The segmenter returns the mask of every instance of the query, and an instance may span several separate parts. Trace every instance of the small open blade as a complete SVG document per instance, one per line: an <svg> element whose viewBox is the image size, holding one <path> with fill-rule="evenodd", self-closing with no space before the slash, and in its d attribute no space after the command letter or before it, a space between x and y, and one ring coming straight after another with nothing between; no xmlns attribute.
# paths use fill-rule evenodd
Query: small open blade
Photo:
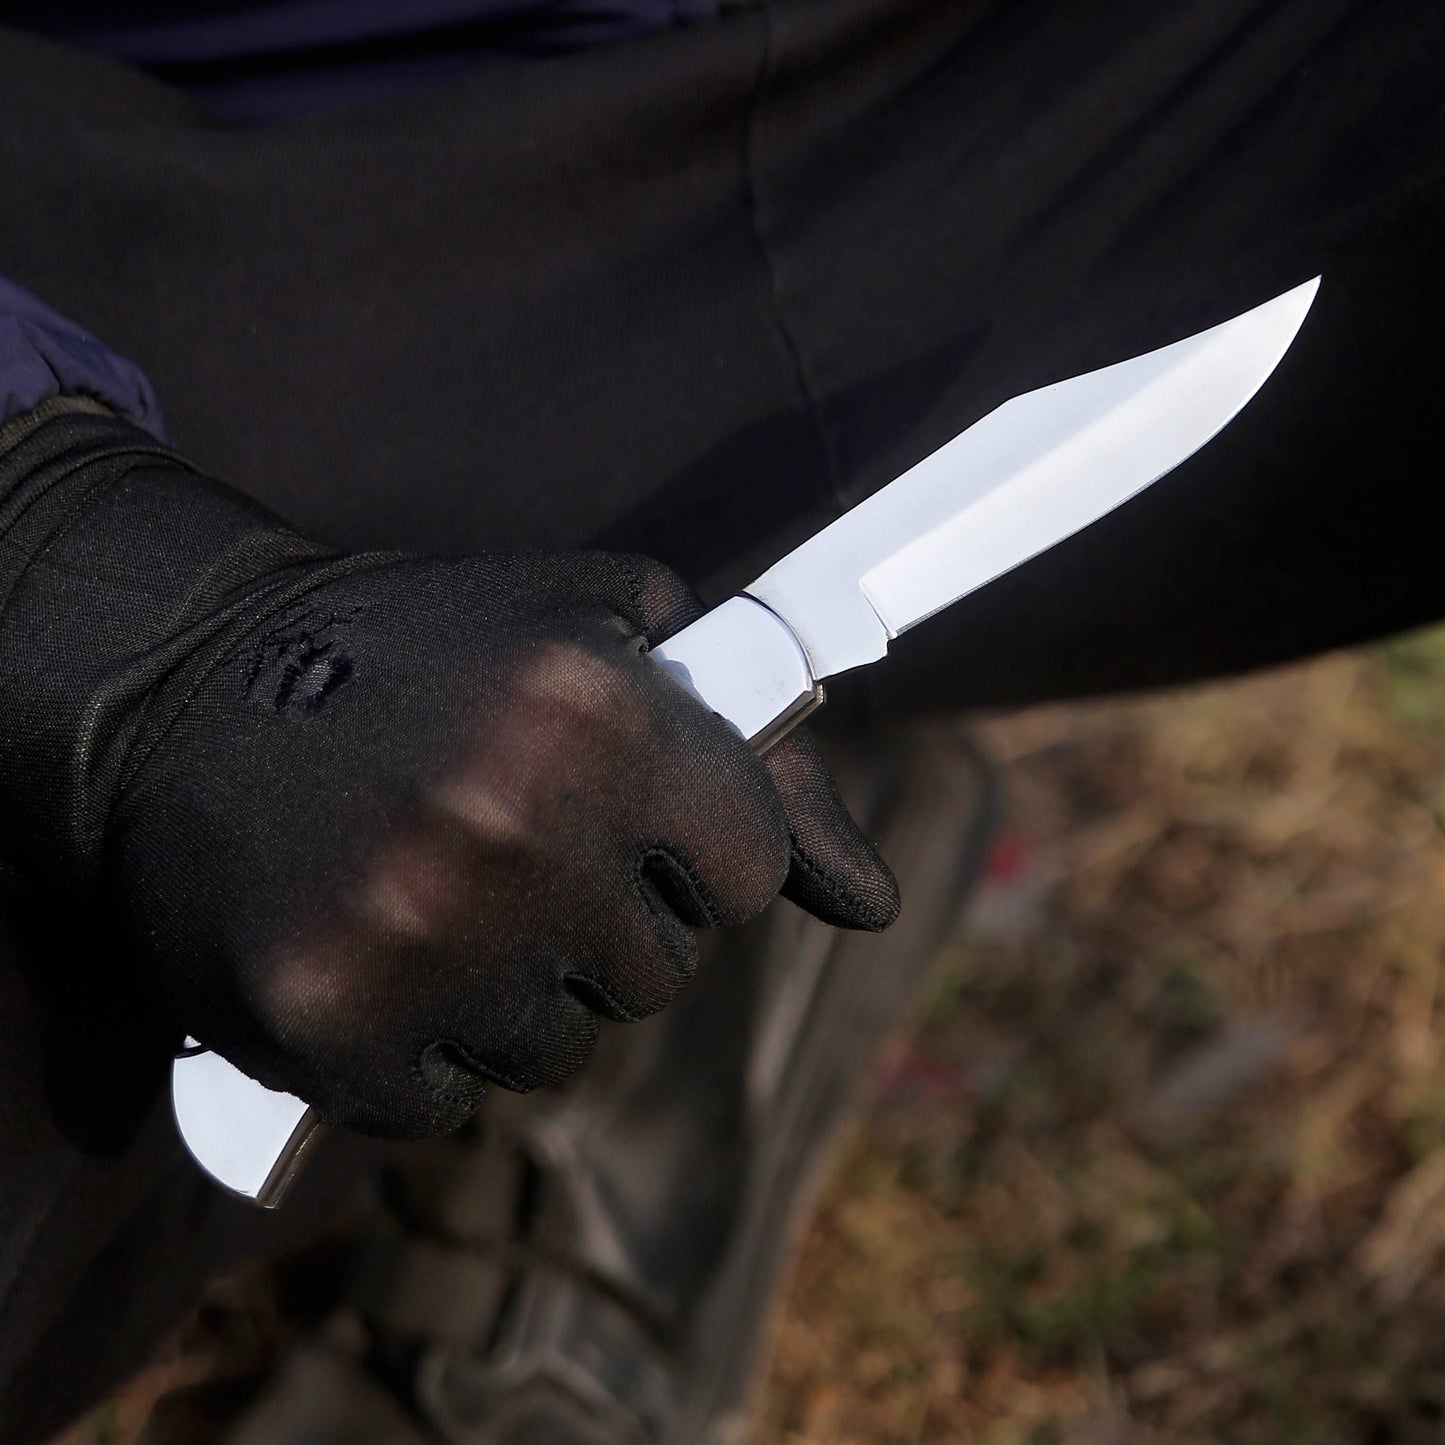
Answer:
<svg viewBox="0 0 1445 1445"><path fill-rule="evenodd" d="M1318 291L1318 277L1224 324L1137 358L1030 392L1008 401L783 558L745 590L786 620L802 645L817 679L882 658L891 638L1095 521L1182 463L1230 422L1269 377L1293 341Z"/></svg>
<svg viewBox="0 0 1445 1445"><path fill-rule="evenodd" d="M652 655L705 704L763 749L821 700L820 679L883 657L890 638L1094 521L1184 461L1233 418L1263 384L1293 340L1318 288L1318 279L1212 330L1147 355L1012 399L788 555L746 590L763 605L734 596L655 649ZM196 1046L177 1059L173 1073L174 1113L183 1138L201 1165L226 1187L264 1204L277 1202L319 1126L303 1101L265 1089L225 1060Z"/></svg>

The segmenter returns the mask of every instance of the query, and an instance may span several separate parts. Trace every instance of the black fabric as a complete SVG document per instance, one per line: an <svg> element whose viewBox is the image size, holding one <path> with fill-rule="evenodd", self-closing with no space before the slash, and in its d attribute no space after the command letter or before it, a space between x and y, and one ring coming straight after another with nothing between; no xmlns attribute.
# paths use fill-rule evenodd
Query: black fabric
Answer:
<svg viewBox="0 0 1445 1445"><path fill-rule="evenodd" d="M770 0L691 31L462 79L420 96L242 132L213 126L172 90L105 64L7 36L0 150L0 268L148 368L183 451L338 545L451 551L599 545L660 556L712 600L1010 394L1184 336L1323 271L1325 290L1283 370L1236 425L1147 499L901 641L889 661L833 691L891 709L1026 700L1236 669L1440 615L1445 597L1428 530L1403 522L1433 507L1440 319L1445 9L1433 0L963 0Z"/></svg>
<svg viewBox="0 0 1445 1445"><path fill-rule="evenodd" d="M893 878L853 826L812 746L798 739L761 762L739 735L646 657L648 648L700 611L694 595L661 565L622 555L553 553L432 560L397 553L339 554L304 539L118 418L85 414L50 419L0 458L0 779L5 857L116 913L169 1016L268 1085L299 1094L327 1121L394 1138L451 1130L475 1109L486 1079L523 1091L567 1077L596 1041L597 1015L634 1020L663 1006L693 972L696 927L741 922L757 914L786 882L797 901L837 924L885 928L899 907Z"/></svg>
<svg viewBox="0 0 1445 1445"><path fill-rule="evenodd" d="M831 687L826 722L854 704L878 710L1040 698L1236 669L1441 615L1445 590L1434 528L1441 390L1445 7L1423 0L768 0L701 30L478 75L418 97L240 133L213 124L181 95L113 66L0 31L0 268L147 368L185 453L339 546L447 552L602 545L660 556L712 600L1011 393L1170 341L1324 271L1317 309L1277 377L1228 431L1141 501L896 642L887 662ZM0 1437L36 1438L140 1351L178 1268L200 1276L205 1250L181 1262L166 1226L178 1218L189 1242L223 1204L193 1184L171 1215L159 1212L151 1180L186 1188L155 1061L132 1063L132 1093L150 1100L149 1152L119 1168L58 1125L55 1089L42 1086L42 1039L73 1025L19 974L73 975L73 953L31 945L6 965L0 1089ZM57 1073L83 1071L95 1051L56 1048ZM287 1211L251 1236L273 1248Z"/></svg>

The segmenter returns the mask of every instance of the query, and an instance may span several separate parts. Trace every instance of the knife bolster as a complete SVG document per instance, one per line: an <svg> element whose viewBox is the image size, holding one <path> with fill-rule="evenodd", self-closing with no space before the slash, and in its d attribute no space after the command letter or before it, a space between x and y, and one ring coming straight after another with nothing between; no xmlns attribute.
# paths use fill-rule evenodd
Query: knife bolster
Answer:
<svg viewBox="0 0 1445 1445"><path fill-rule="evenodd" d="M775 612L750 597L735 595L653 650L652 656L684 687L714 712L728 720L761 754L823 701L823 689L813 676L805 653L792 631Z"/></svg>

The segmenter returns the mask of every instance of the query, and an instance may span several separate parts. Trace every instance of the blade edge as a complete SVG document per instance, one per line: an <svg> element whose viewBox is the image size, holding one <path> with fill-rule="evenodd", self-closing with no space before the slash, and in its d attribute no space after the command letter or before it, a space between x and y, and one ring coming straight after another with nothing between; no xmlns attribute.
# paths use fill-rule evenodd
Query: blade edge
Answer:
<svg viewBox="0 0 1445 1445"><path fill-rule="evenodd" d="M1195 444L1146 470L1143 479L1097 503L1068 491L1066 479L1049 466L1056 454L1043 457L1033 469L993 488L973 507L957 514L946 526L916 540L864 573L858 585L893 638L1070 538L1135 499L1194 456L1227 429L1265 385L1291 347L1318 291L1319 277L1187 342L1230 330L1236 323L1273 311L1281 330L1265 357L1254 362L1260 369L1257 379L1238 388L1236 401L1219 405L1217 423L1208 431L1202 421ZM1005 486L1073 502L1062 524L1043 530L1030 551L1021 547L994 566L980 563L967 586L942 600L899 609L884 600L888 578L922 571L923 554L958 541L951 535L968 522L987 526L992 520L988 514L1005 508ZM1109 450L1108 432L1123 408L1116 408L1069 439L1070 462L1065 471L1074 473L1103 460L1096 453ZM1183 372L1197 370L1197 360L1187 360L1154 379L1129 399L1129 408L1145 404L1150 396L1176 388ZM1166 354L1181 342L1144 356ZM1011 491L1007 502L1011 511L1018 497ZM970 550L985 550L976 543Z"/></svg>
<svg viewBox="0 0 1445 1445"><path fill-rule="evenodd" d="M1060 542L1137 496L1210 442L1257 394L1293 343L1320 287L1317 277L1223 323L1134 358L1022 394L1002 404L780 560L745 590L789 621L820 679L885 656L888 640ZM1039 485L1048 498L1071 496L1081 433L1125 415L1138 423L1140 396L1180 367L1201 373L1217 369L1214 390L1228 395L1203 408L1208 424L1193 425L1191 398L1181 395L1175 379L1173 405L1155 403L1151 424L1161 435L1150 454L1129 436L1115 437L1134 479L1105 477L1064 525L1038 529L1039 508L1019 507L1017 481L1030 473L1049 474ZM931 569L921 564L945 536L955 552L942 564L948 586L919 582ZM1011 538L981 537L981 518L1001 509L1005 518L1021 519ZM1037 445L1034 432L1053 429L1057 445ZM904 531L912 533L881 556L881 548ZM888 578L901 579L891 597Z"/></svg>

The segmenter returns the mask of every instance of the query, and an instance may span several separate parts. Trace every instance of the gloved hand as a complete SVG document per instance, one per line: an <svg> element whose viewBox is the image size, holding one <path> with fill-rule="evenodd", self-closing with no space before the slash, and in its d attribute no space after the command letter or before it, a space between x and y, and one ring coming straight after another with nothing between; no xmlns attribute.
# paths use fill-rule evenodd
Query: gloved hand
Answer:
<svg viewBox="0 0 1445 1445"><path fill-rule="evenodd" d="M139 944L176 1022L265 1083L303 1096L325 1120L388 1136L422 1136L456 1127L477 1105L485 1080L522 1090L562 1079L585 1058L600 1015L636 1019L666 1004L694 968L693 926L743 921L780 890L820 918L848 927L885 928L899 906L892 876L853 825L811 743L796 733L759 760L730 726L700 705L644 654L700 611L693 594L659 563L611 554L543 554L436 560L390 554L340 555L306 540L126 423L104 414L46 419L0 458L0 840L9 859L109 901Z"/></svg>

